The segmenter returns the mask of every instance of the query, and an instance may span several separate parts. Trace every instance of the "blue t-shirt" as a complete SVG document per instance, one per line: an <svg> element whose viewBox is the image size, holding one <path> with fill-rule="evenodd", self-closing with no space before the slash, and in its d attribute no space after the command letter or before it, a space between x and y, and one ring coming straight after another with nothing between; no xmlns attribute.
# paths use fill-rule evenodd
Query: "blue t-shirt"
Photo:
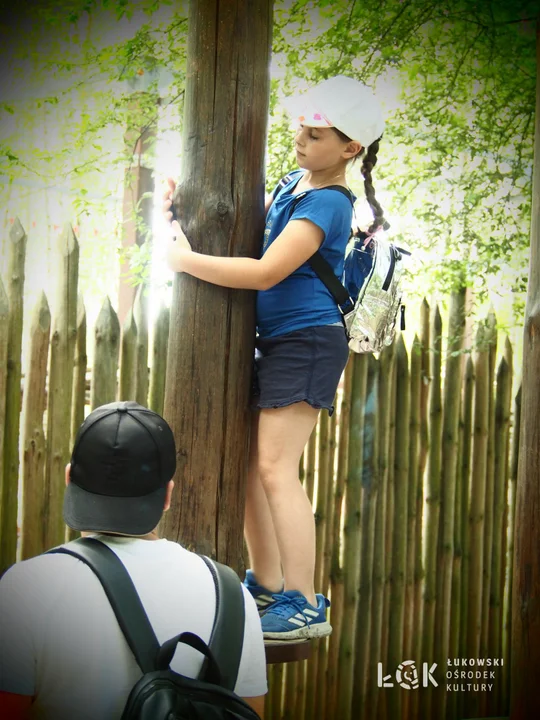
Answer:
<svg viewBox="0 0 540 720"><path fill-rule="evenodd" d="M283 230L290 219L308 219L323 230L324 238L319 250L332 267L337 277L341 279L343 272L344 258L352 221L352 206L350 200L342 193L329 189L311 189L298 201L291 216L290 207L296 198L291 192L305 172L301 170L291 173L291 179L277 194L267 216L262 255ZM340 323L341 315L334 298L307 262L271 289L257 292L257 329L260 336L265 337L282 335L302 328Z"/></svg>

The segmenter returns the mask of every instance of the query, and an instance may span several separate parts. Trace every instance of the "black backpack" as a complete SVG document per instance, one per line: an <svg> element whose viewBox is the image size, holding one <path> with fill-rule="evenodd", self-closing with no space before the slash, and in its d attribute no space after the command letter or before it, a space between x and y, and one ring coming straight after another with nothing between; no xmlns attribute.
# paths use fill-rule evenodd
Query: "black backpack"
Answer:
<svg viewBox="0 0 540 720"><path fill-rule="evenodd" d="M245 616L243 593L238 576L230 568L201 556L211 571L216 589L216 613L211 637L208 645L194 633L184 632L168 640L160 646L132 581L122 562L112 550L97 539L84 537L47 552L72 555L86 563L100 580L124 635L143 673L130 693L120 720L260 720L259 716L252 708L233 692L236 681L242 651ZM178 643L184 643L201 652L206 658L198 678L192 679L175 672L169 667Z"/></svg>

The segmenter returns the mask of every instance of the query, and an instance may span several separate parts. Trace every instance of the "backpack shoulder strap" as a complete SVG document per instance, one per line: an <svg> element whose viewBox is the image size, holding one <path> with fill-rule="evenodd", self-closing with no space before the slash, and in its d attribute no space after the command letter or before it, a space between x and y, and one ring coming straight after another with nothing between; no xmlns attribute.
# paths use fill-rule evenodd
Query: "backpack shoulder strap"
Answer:
<svg viewBox="0 0 540 720"><path fill-rule="evenodd" d="M122 562L108 546L96 539L85 537L73 541L67 545L51 549L47 553L58 553L71 555L81 560L89 566L101 582L121 629L136 660L143 673L152 672L155 668L155 662L160 646L131 578Z"/></svg>
<svg viewBox="0 0 540 720"><path fill-rule="evenodd" d="M281 179L275 188L273 194L273 198L275 199L282 188L286 186L295 176L296 171L291 171L285 176Z"/></svg>
<svg viewBox="0 0 540 720"><path fill-rule="evenodd" d="M316 251L308 261L312 268L331 294L341 310L345 314L353 308L349 294L346 289L336 276L331 266L324 258L320 251ZM352 193L345 187L338 185L332 185L321 189L338 191L347 197L354 208L354 203ZM291 204L288 217L292 216L297 204L305 195L305 193L299 193L295 200Z"/></svg>
<svg viewBox="0 0 540 720"><path fill-rule="evenodd" d="M201 555L212 575L216 588L216 611L214 624L209 644L210 649L220 669L222 678L222 686L232 691L235 687L243 648L245 621L245 612L244 597L241 583L236 573L229 567Z"/></svg>

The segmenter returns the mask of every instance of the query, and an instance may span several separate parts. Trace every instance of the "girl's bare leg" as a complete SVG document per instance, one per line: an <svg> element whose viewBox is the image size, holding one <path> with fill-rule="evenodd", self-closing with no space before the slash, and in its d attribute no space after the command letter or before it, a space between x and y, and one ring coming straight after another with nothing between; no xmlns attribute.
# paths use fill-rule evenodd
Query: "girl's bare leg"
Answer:
<svg viewBox="0 0 540 720"><path fill-rule="evenodd" d="M267 497L260 480L258 469L258 433L259 411L255 411L252 423L246 499L244 533L250 559L250 566L256 576L257 582L273 592L280 592L283 587L283 577L279 549Z"/></svg>
<svg viewBox="0 0 540 720"><path fill-rule="evenodd" d="M261 409L258 426L258 464L260 480L268 502L284 574L285 590L299 590L311 604L316 605L314 585L315 553L315 525L312 507L299 479L298 472L301 455L316 423L319 411L303 401L281 408Z"/></svg>

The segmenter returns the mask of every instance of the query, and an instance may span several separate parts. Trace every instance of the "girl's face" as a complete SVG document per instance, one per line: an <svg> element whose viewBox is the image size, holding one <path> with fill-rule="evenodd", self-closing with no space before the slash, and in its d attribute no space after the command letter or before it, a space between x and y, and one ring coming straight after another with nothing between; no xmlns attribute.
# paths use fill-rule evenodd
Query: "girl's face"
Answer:
<svg viewBox="0 0 540 720"><path fill-rule="evenodd" d="M311 171L320 171L343 165L360 150L361 146L357 141L345 142L339 138L332 128L322 128L299 125L295 137L295 146L298 165L302 168Z"/></svg>

